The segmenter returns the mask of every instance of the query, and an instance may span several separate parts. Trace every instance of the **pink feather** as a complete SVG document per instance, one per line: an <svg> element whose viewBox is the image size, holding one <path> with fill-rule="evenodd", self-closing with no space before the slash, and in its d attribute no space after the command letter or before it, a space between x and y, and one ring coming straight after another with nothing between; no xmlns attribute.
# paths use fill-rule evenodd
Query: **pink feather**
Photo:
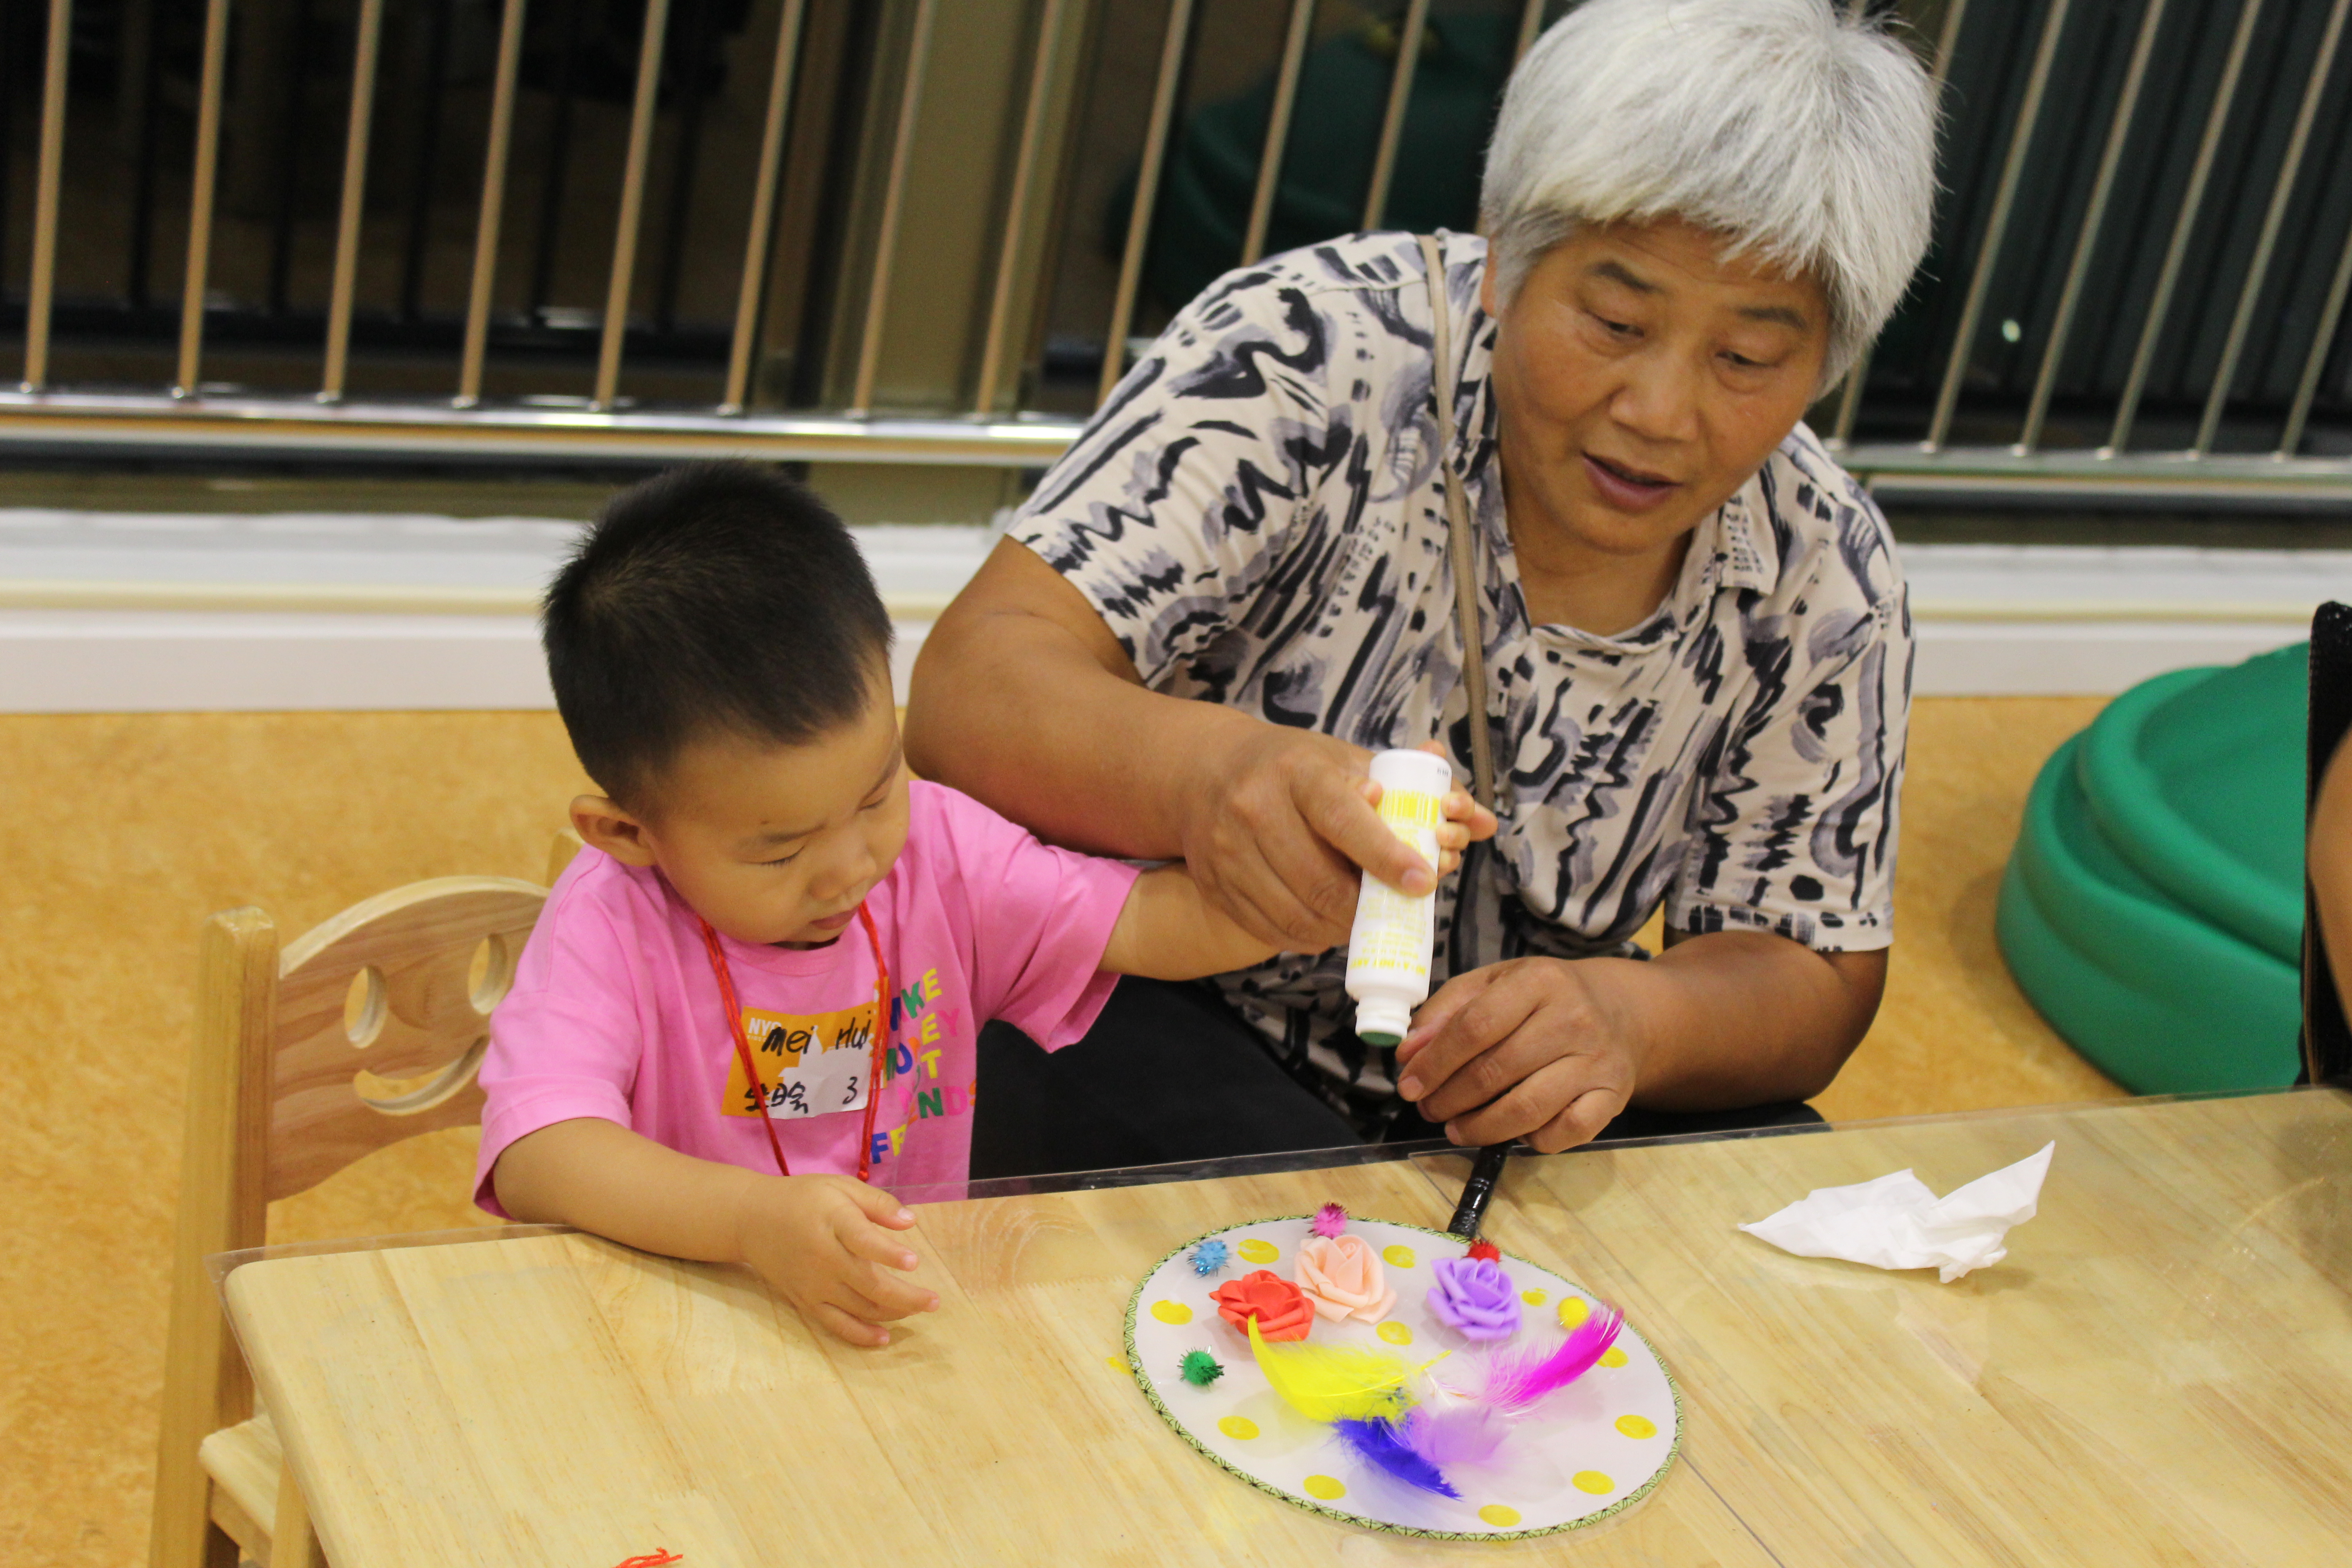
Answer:
<svg viewBox="0 0 2352 1568"><path fill-rule="evenodd" d="M1570 1384L1586 1373L1614 1342L1622 1325L1622 1313L1613 1307L1603 1307L1573 1330L1555 1351L1546 1356L1531 1352L1498 1352L1488 1363L1486 1380L1476 1397L1479 1405L1507 1416L1525 1414L1544 1397Z"/></svg>
<svg viewBox="0 0 2352 1568"><path fill-rule="evenodd" d="M1480 1466L1491 1461L1507 1432L1507 1425L1495 1411L1479 1405L1454 1405L1441 1409L1424 1405L1411 1410L1404 1418L1403 1436L1406 1446L1441 1470L1459 1466Z"/></svg>

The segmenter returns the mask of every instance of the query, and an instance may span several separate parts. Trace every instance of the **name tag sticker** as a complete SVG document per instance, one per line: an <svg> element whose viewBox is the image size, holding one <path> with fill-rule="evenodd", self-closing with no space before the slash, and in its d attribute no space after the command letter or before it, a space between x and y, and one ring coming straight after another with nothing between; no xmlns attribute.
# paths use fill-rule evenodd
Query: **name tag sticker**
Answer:
<svg viewBox="0 0 2352 1568"><path fill-rule="evenodd" d="M869 1099L876 1005L870 1001L861 1006L817 1016L788 1016L749 1007L742 1011L742 1026L759 1077L756 1089L746 1079L740 1056L731 1058L721 1110L727 1116L759 1117L764 1100L767 1111L781 1121L862 1110Z"/></svg>

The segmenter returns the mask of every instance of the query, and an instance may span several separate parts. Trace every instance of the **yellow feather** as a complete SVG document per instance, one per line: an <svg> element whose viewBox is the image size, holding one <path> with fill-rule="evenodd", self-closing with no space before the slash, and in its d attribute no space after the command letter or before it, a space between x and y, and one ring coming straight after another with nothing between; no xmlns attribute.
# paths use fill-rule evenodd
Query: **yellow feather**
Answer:
<svg viewBox="0 0 2352 1568"><path fill-rule="evenodd" d="M1308 1419L1325 1423L1345 1419L1380 1419L1398 1415L1412 1402L1405 1388L1412 1369L1402 1357L1367 1345L1321 1346L1300 1342L1267 1343L1261 1336L1254 1315L1246 1326L1255 1363L1277 1394Z"/></svg>

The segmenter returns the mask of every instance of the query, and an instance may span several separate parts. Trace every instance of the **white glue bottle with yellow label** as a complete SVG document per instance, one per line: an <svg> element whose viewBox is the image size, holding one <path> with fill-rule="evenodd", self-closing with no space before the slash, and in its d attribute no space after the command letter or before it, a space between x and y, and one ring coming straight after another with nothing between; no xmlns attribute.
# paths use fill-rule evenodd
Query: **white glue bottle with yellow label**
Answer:
<svg viewBox="0 0 2352 1568"><path fill-rule="evenodd" d="M1435 892L1419 897L1405 894L1368 873L1364 875L1349 944L1345 988L1356 1004L1357 1034L1370 1045L1394 1046L1409 1032L1412 1009L1428 996L1434 929ZM1383 788L1378 809L1381 818L1434 870L1439 864L1437 836L1444 797L1454 785L1451 765L1442 757L1416 750L1390 750L1374 756L1370 776Z"/></svg>

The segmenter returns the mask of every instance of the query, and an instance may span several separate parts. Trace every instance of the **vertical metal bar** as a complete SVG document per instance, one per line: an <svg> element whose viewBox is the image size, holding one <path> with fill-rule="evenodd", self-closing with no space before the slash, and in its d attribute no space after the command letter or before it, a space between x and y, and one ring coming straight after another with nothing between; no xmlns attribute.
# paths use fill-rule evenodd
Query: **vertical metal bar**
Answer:
<svg viewBox="0 0 2352 1568"><path fill-rule="evenodd" d="M1131 324L1147 243L1157 202L1168 136L1172 121L1192 18L1194 0L1171 0L1154 93L1108 333L1097 401L1106 401L1125 373L1126 337Z"/></svg>
<svg viewBox="0 0 2352 1568"><path fill-rule="evenodd" d="M682 279L683 259L692 212L691 197L704 113L705 91L712 35L711 14L713 0L691 0L692 16L687 30L687 49L682 76L685 79L667 196L669 222L664 227L662 266L656 290L654 315L656 331L667 333L674 328Z"/></svg>
<svg viewBox="0 0 2352 1568"><path fill-rule="evenodd" d="M2016 122L2013 127L1986 229L1969 283L1960 319L1923 448L1931 452L1939 448L1948 434L2003 238L2011 215L2027 153L2037 125L2057 47L2069 9L2069 0L2051 0Z"/></svg>
<svg viewBox="0 0 2352 1568"><path fill-rule="evenodd" d="M1044 130L1068 0L1045 0L1039 29L997 263L974 399L974 413L985 416L994 412L1005 371L1017 268L1029 224L1029 210L1040 184L1036 174L1044 153Z"/></svg>
<svg viewBox="0 0 2352 1568"><path fill-rule="evenodd" d="M2285 458L2294 456L2302 438L2311 405L2342 318L2347 292L2352 292L2352 232L2347 232L2345 247L2329 288L2312 343L2295 390L2275 458Z"/></svg>
<svg viewBox="0 0 2352 1568"><path fill-rule="evenodd" d="M306 143L302 123L312 33L312 0L294 0L290 24L292 37L280 121L277 129L281 140L278 202L273 223L271 263L268 288L269 313L281 316L288 311L295 215L299 194L301 153Z"/></svg>
<svg viewBox="0 0 2352 1568"><path fill-rule="evenodd" d="M1241 266L1252 265L1263 256L1278 189L1299 82L1316 7L1316 0L1294 0L1268 115L1258 174L1240 258Z"/></svg>
<svg viewBox="0 0 2352 1568"><path fill-rule="evenodd" d="M1514 65L1525 56L1543 29L1546 0L1525 0L1513 54Z"/></svg>
<svg viewBox="0 0 2352 1568"><path fill-rule="evenodd" d="M505 0L495 69L490 117L457 405L468 408L478 403L487 348L487 334L503 221L503 210L527 0Z"/></svg>
<svg viewBox="0 0 2352 1568"><path fill-rule="evenodd" d="M448 70L449 37L456 0L427 0L432 8L425 62L426 90L423 99L422 120L412 172L412 190L400 292L400 317L412 323L419 319L422 285L427 259L430 235L434 175Z"/></svg>
<svg viewBox="0 0 2352 1568"><path fill-rule="evenodd" d="M853 386L850 413L859 416L870 412L878 369L899 225L939 0L919 0L908 47L908 55L877 233L875 255Z"/></svg>
<svg viewBox="0 0 2352 1568"><path fill-rule="evenodd" d="M784 0L753 192L753 199L721 413L739 414L745 406L753 344L758 332L772 239L782 153L788 127L805 12L805 0Z"/></svg>
<svg viewBox="0 0 2352 1568"><path fill-rule="evenodd" d="M198 108L184 282L183 292L178 359L173 396L186 398L198 391L212 227L214 219L225 80L230 0L208 0L202 48Z"/></svg>
<svg viewBox="0 0 2352 1568"><path fill-rule="evenodd" d="M1865 345L1847 374L1833 432L1828 444L1832 449L1843 449L1851 440L1872 358L1873 345ZM1940 107L1942 92L1948 79L1969 0L1949 0L1939 34L1931 67L1931 97Z"/></svg>
<svg viewBox="0 0 2352 1568"><path fill-rule="evenodd" d="M563 45L559 59L555 102L540 185L541 203L527 310L535 321L542 317L551 299L556 252L561 235L571 132L577 92L578 60L589 0L571 0L567 7Z"/></svg>
<svg viewBox="0 0 2352 1568"><path fill-rule="evenodd" d="M23 391L44 391L47 382L51 321L54 293L72 0L49 0L31 268L26 310Z"/></svg>
<svg viewBox="0 0 2352 1568"><path fill-rule="evenodd" d="M2127 138L2155 41L2165 12L2166 0L2147 0L2119 95L2077 240L2071 258L2021 434L2012 449L2020 455L2031 454L2038 446L2055 382Z"/></svg>
<svg viewBox="0 0 2352 1568"><path fill-rule="evenodd" d="M320 399L337 401L343 395L352 310L354 307L367 163L384 0L362 0L351 88L351 101Z"/></svg>
<svg viewBox="0 0 2352 1568"><path fill-rule="evenodd" d="M2234 98L2263 0L2246 0L2209 112L2190 177L2178 213L2159 275L2106 446L2098 454L2111 458L2126 448L2157 345Z"/></svg>
<svg viewBox="0 0 2352 1568"><path fill-rule="evenodd" d="M593 407L600 411L613 408L616 395L644 199L645 177L654 127L670 0L647 0L629 138L625 156L614 257L609 275Z"/></svg>
<svg viewBox="0 0 2352 1568"><path fill-rule="evenodd" d="M2216 436L2273 253L2340 41L2350 0L2336 0L2331 7L2249 268L2201 417L2191 455L2207 456Z"/></svg>
<svg viewBox="0 0 2352 1568"><path fill-rule="evenodd" d="M1369 185L1361 226L1368 231L1380 228L1384 219L1403 121L1411 96L1425 29L1430 0L1410 0L1399 38L1399 50Z"/></svg>

